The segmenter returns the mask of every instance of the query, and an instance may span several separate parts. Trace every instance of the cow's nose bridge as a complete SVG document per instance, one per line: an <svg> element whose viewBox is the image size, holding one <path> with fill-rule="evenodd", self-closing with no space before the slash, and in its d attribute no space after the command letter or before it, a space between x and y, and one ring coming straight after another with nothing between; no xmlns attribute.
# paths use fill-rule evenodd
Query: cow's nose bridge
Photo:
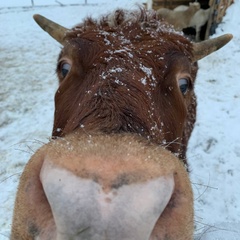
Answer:
<svg viewBox="0 0 240 240"><path fill-rule="evenodd" d="M83 178L75 175L70 171L55 165L50 160L45 160L40 174L44 190L52 210L57 230L58 239L83 239L94 240L117 239L115 240L129 239L148 240L156 222L165 208L172 194L174 187L174 180L172 175L162 176L147 180L147 181L122 185L118 188L104 189L100 183L88 178Z"/></svg>

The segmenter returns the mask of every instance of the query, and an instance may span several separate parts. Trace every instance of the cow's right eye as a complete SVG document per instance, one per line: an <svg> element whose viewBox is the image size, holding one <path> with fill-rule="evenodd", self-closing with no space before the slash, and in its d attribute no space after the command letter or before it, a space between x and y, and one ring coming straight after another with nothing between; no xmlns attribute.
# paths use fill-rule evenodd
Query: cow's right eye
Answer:
<svg viewBox="0 0 240 240"><path fill-rule="evenodd" d="M66 63L62 63L60 66L60 72L62 77L65 78L69 72L71 68L71 65L70 64L65 62Z"/></svg>
<svg viewBox="0 0 240 240"><path fill-rule="evenodd" d="M189 83L188 79L184 78L180 78L182 79L179 79L179 86L180 90L184 96L186 94L189 88Z"/></svg>

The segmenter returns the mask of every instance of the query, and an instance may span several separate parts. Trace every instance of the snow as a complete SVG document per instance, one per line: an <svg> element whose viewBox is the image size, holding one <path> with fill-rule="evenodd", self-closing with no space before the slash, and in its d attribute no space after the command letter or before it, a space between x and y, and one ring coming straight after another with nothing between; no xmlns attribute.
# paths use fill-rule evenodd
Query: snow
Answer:
<svg viewBox="0 0 240 240"><path fill-rule="evenodd" d="M240 119L240 83L238 79L240 62L240 49L239 45L240 39L240 20L237 16L240 5L240 1L235 1L235 3L229 7L221 25L217 29L216 36L226 33L232 33L234 36L233 40L225 47L207 57L199 62L200 69L197 80L196 90L198 98L198 111L196 127L192 136L188 152L188 156L192 171L191 176L195 193L195 209L196 219L200 230L202 225L208 227L216 224L221 226L214 229L215 233L222 232L214 238L211 232L211 239L240 239L240 193L237 186L239 181L240 163L240 142L238 139L240 131L239 121ZM221 231L223 222L230 223L234 223L238 232L237 238L229 234L233 231L225 231ZM230 225L226 225L225 229L228 230Z"/></svg>
<svg viewBox="0 0 240 240"><path fill-rule="evenodd" d="M85 0L62 0L58 1L54 0L33 0L33 3L34 7L54 6L60 6L61 4L65 5L69 5L69 4L73 5L80 4L85 4ZM0 6L0 8L6 8L23 7L32 7L32 1L30 0L20 0L22 1L16 0L11 0L7 1L1 1ZM97 4L103 1L93 0L87 0L87 4Z"/></svg>
<svg viewBox="0 0 240 240"><path fill-rule="evenodd" d="M14 199L19 178L24 166L35 150L48 141L51 134L54 108L53 100L57 85L57 78L55 74L55 66L60 47L58 43L41 30L32 19L32 14L39 13L67 27L71 27L82 20L86 16L92 15L94 18L116 7L134 8L134 1L126 0L115 0L110 2L102 0L88 1L89 5L84 5L84 1L59 1L65 3L78 3L82 5L61 7L56 1L35 1L35 7L31 7L31 0L10 0L0 2L0 20L1 24L0 33L0 78L1 82L0 95L0 214L0 240L9 238ZM238 139L240 131L239 121L240 117L240 44L240 20L239 16L240 0L235 0L234 4L230 6L214 37L226 33L231 33L235 36L232 41L222 49L199 61L199 71L196 86L196 91L198 98L198 109L197 122L190 143L188 151L188 160L190 164L192 185L194 190L195 202L196 239L211 240L240 239L240 192L238 187L240 180L240 143ZM39 5L50 5L44 8ZM5 8L11 6L15 8Z"/></svg>

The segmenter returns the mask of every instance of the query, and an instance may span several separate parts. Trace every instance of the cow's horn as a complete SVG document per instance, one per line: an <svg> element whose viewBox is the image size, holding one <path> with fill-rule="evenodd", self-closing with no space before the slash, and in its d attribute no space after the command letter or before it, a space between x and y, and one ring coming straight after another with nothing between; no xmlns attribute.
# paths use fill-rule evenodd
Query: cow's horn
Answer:
<svg viewBox="0 0 240 240"><path fill-rule="evenodd" d="M193 62L197 61L210 54L215 51L216 51L225 45L232 39L233 35L231 34L224 34L222 36L207 40L204 41L199 43L194 43L193 46Z"/></svg>
<svg viewBox="0 0 240 240"><path fill-rule="evenodd" d="M64 39L65 35L68 30L68 29L46 18L38 14L35 14L33 17L34 19L40 27L50 35L57 41L61 44L65 43L64 42Z"/></svg>

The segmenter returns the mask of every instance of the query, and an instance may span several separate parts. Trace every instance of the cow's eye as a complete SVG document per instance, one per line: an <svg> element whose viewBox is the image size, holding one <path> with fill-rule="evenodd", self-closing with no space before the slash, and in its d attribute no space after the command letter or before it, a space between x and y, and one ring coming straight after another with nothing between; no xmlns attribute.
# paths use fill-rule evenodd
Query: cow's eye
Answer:
<svg viewBox="0 0 240 240"><path fill-rule="evenodd" d="M181 78L181 80L180 78L178 82L180 90L184 96L186 94L189 88L189 80L185 78Z"/></svg>
<svg viewBox="0 0 240 240"><path fill-rule="evenodd" d="M65 78L69 72L71 68L71 65L69 63L63 62L60 66L60 72L63 78Z"/></svg>

